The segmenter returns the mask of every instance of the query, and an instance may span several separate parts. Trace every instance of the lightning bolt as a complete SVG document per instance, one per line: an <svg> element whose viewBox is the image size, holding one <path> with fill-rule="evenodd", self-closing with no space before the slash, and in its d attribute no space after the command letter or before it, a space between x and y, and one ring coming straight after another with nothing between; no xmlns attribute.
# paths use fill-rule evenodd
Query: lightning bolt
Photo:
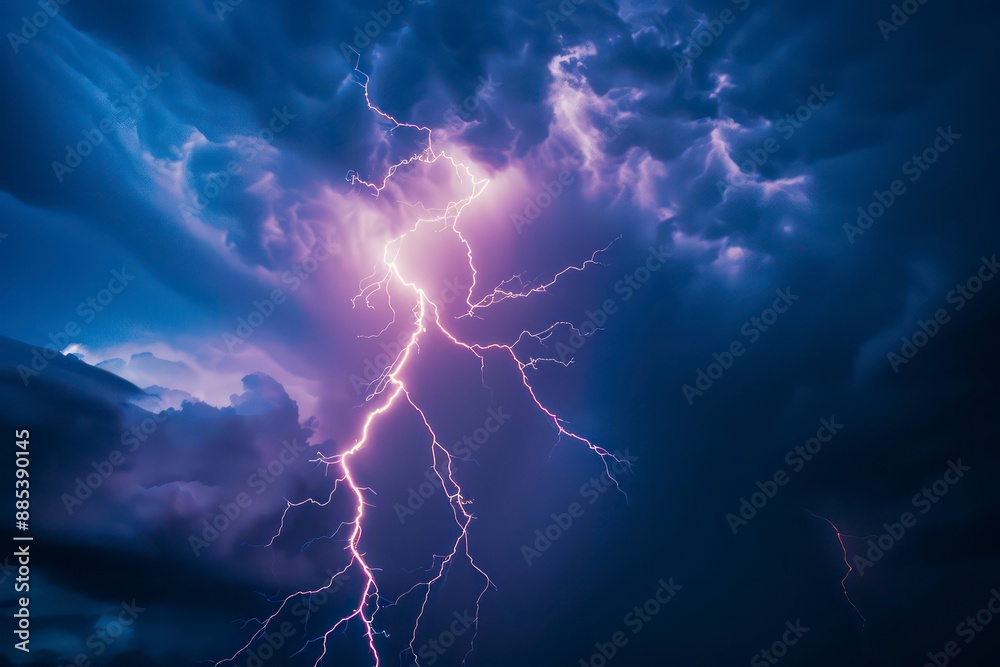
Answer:
<svg viewBox="0 0 1000 667"><path fill-rule="evenodd" d="M825 521L834 531L843 554L843 559L847 569L841 581L841 587L845 598L861 619L863 623L863 628L867 624L868 620L851 599L846 587L846 582L854 570L850 562L846 546L844 542L844 538L859 540L868 539L875 536L859 537L842 533L838 527L829 519L806 510L810 514L814 517Z"/></svg>
<svg viewBox="0 0 1000 667"><path fill-rule="evenodd" d="M370 405L354 445L333 457L321 454L312 461L324 464L335 482L327 498L320 500L311 498L295 503L287 501L276 533L265 546L270 546L281 536L289 513L305 505L328 506L341 488L353 498L354 518L341 524L330 538L349 528L346 540L347 564L318 589L298 591L285 598L271 616L259 621L259 629L236 653L215 665L232 662L253 645L296 598L330 590L340 577L355 569L362 579L361 591L350 612L309 643L320 642L323 648L314 666L319 666L327 655L330 637L353 621L360 622L369 655L376 667L382 662L375 638L388 633L375 629L378 612L411 596L420 597L419 613L415 617L407 651L416 665L420 664L415 645L434 587L443 580L452 564L459 560L468 563L483 583L475 598L475 620L469 648L463 659L463 665L474 649L482 600L494 582L477 563L470 547L470 527L475 517L469 510L470 501L455 476L453 457L440 440L430 419L408 389L404 375L414 355L419 353L419 341L429 330L441 334L452 344L476 357L484 374L487 356L509 357L528 396L556 431L556 444L565 438L587 447L601 458L608 476L618 484L610 468L611 462L627 463L568 427L568 423L541 401L527 374L541 363L571 363L554 358L530 356L521 350L527 341L543 343L562 327L580 333L570 322L557 322L540 331L523 331L511 342L469 342L452 332L439 306L417 279L409 277L398 261L406 239L425 225L434 225L435 231L451 233L461 243L472 278L460 317L479 317L478 313L502 301L526 298L548 291L562 279L595 264L607 247L535 285L516 275L476 300L473 295L479 291L473 249L459 227L460 214L482 194L489 180L476 178L471 168L433 145L431 128L398 120L371 102L368 75L360 70L360 54L352 75L362 88L366 104L389 134L402 127L424 133L423 149L388 167L381 180L368 181L352 170L346 180L380 198L396 173L410 165L444 163L452 167L460 183L468 189L466 196L434 210L417 203L411 205L430 213L386 244L372 274L361 281L351 306L371 309L374 295L384 293L392 319L375 337L382 335L398 318L392 294L407 294L411 327L407 343L371 384L364 403ZM458 535L446 553L433 555L429 576L393 599L382 596L375 573L379 570L369 562L362 547L365 513L371 489L360 484L351 465L353 458L369 444L373 427L384 414L404 404L419 416L430 442L432 469L448 500Z"/></svg>

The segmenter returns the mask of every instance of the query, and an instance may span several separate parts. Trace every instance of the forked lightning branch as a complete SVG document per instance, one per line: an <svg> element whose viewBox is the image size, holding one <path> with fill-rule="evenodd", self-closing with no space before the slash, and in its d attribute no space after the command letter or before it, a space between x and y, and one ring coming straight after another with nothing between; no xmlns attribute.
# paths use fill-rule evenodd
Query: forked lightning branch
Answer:
<svg viewBox="0 0 1000 667"><path fill-rule="evenodd" d="M454 318L474 317L498 303L547 293L551 287L594 264L605 248L533 285L513 276L491 290L482 290L477 281L476 254L463 232L461 214L479 198L489 181L477 178L470 167L434 145L431 128L399 121L373 104L369 95L368 76L355 67L353 77L363 90L365 101L388 136L401 127L424 134L423 150L387 167L380 181L368 181L352 170L347 180L378 199L397 173L422 165L441 164L451 168L467 191L463 197L445 204L438 216L418 219L384 246L373 273L362 281L351 304L375 311L374 300L380 297L388 306L386 331L399 314L408 312L409 329L396 346L383 346L385 365L371 383L364 403L368 406L355 444L336 455L320 455L313 461L324 464L335 480L327 498L288 502L269 547L282 537L291 512L305 505L329 507L338 491L350 498L354 513L335 530L333 537L345 532L347 562L318 589L297 591L283 600L273 614L259 622L257 630L235 654L216 664L234 663L270 633L297 598L331 590L343 576L359 576L361 590L349 612L307 643L317 651L316 667L329 655L331 639L351 628L358 630L375 667L381 663L381 638L393 634L381 628L381 611L413 597L419 610L411 626L402 636L408 640L407 663L421 665L417 639L429 623L431 593L446 582L450 569L457 565L467 567L483 582L473 600L465 659L474 650L482 600L494 582L476 562L470 544L471 504L455 474L453 454L441 439L417 396L411 390L408 375L421 340L430 332L474 359L484 371L487 360L499 359L517 369L516 379L533 404L549 423L557 442L563 440L585 446L596 455L617 489L612 464L628 465L612 453L568 428L568 422L547 407L538 395L529 374L544 364L568 365L557 357L539 358L522 349L527 344L544 346L556 330L579 331L570 322L556 322L539 331L522 331L512 342L470 341L456 334L438 296L403 260L414 236L426 230L452 235L461 249L457 256L471 276L470 283L458 297L465 312ZM367 508L374 503L374 492L361 479L352 459L372 444L372 434L389 411L399 408L412 411L422 423L432 478L447 498L450 510L445 516L454 535L445 552L434 554L427 576L392 598L381 586L380 569L361 544Z"/></svg>

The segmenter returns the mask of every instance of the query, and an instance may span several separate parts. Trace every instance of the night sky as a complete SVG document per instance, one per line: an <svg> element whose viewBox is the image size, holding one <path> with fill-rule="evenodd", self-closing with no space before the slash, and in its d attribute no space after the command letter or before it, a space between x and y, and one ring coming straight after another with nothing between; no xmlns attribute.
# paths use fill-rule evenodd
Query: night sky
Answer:
<svg viewBox="0 0 1000 667"><path fill-rule="evenodd" d="M1000 231L994 214L998 5L987 3L748 0L700 1L188 0L123 3L106 0L11 0L0 9L3 154L0 176L0 394L5 534L30 535L30 591L17 592L17 541L0 549L1 665L146 667L620 665L995 666L1000 658L1000 521L997 389ZM15 526L16 432L30 431L30 530ZM30 595L30 652L18 650L15 613Z"/></svg>

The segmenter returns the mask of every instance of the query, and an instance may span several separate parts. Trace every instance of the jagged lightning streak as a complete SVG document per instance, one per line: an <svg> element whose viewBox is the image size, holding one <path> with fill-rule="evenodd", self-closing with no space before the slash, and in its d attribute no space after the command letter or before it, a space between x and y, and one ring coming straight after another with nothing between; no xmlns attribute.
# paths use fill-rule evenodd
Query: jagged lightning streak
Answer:
<svg viewBox="0 0 1000 667"><path fill-rule="evenodd" d="M418 163L432 164L442 162L451 165L460 183L469 188L468 195L438 210L437 217L419 218L410 228L387 243L373 273L362 281L351 305L372 309L372 296L384 291L392 320L373 338L385 333L397 318L390 287L395 287L412 294L412 328L407 343L370 386L364 403L379 402L366 413L357 441L347 450L334 456L319 455L315 460L335 472L333 488L325 500L308 499L295 503L287 501L276 532L266 546L272 546L283 531L289 512L304 505L329 506L342 484L354 499L354 518L340 524L332 537L345 527L351 528L347 541L348 563L318 589L296 592L285 598L273 614L260 622L260 626L248 642L232 656L216 664L233 661L259 639L294 598L328 590L352 568L361 571L362 589L351 612L332 625L324 634L308 642L320 641L323 649L315 663L317 667L327 654L329 637L355 619L360 621L369 653L376 667L381 663L375 637L383 633L374 627L378 612L386 606L399 604L409 595L421 595L420 609L415 619L408 650L415 664L420 664L415 645L434 586L441 581L457 558L465 560L482 579L483 585L476 598L472 638L462 664L474 650L481 601L494 582L476 562L470 548L469 530L474 517L468 510L469 501L455 477L452 456L441 443L428 416L409 392L403 374L416 351L421 337L431 329L443 335L450 343L476 356L484 373L487 354L496 353L510 357L518 370L520 379L530 399L557 431L557 442L564 437L582 444L601 457L607 474L617 484L608 460L626 464L605 449L568 428L567 422L542 403L529 379L528 369L536 369L541 362L567 363L553 358L525 356L517 350L527 339L542 343L561 326L579 332L570 322L557 322L540 331L522 331L513 342L467 342L447 328L439 307L417 280L407 277L398 260L405 240L426 224L435 225L437 232L450 231L463 247L473 281L464 300L468 310L458 317L475 316L477 312L503 301L524 298L547 291L563 277L598 263L599 250L579 264L560 270L548 281L532 286L518 276L507 279L489 293L475 301L473 295L477 290L477 274L472 247L458 226L460 214L481 195L489 181L476 178L470 167L434 147L431 128L396 120L373 103L369 91L369 77L359 69L360 55L352 75L362 88L367 106L391 132L403 127L422 132L427 138L422 150L388 167L380 182L368 181L352 170L347 180L379 197L400 169ZM373 568L361 547L367 494L373 491L359 484L350 462L369 442L371 429L380 417L403 402L416 412L429 436L432 468L449 503L458 534L447 553L433 555L430 578L415 584L393 600L382 597ZM417 202L428 213L434 212Z"/></svg>
<svg viewBox="0 0 1000 667"><path fill-rule="evenodd" d="M596 256L610 249L611 243L604 248L597 251L588 259L583 262L578 266L570 266L558 272L548 282L532 287L524 282L521 274L516 275L502 282L498 287L474 304L471 303L471 290L467 303L469 310L460 317L474 316L476 310L483 309L509 299L516 299L528 297L534 294L546 292L550 287L554 286L561 277L571 272L579 272L585 270L589 266L599 264ZM515 292L507 288L516 281L520 283L520 289Z"/></svg>
<svg viewBox="0 0 1000 667"><path fill-rule="evenodd" d="M854 569L850 562L846 546L844 542L844 537L858 540L867 539L874 536L863 537L859 537L842 533L838 527L829 519L807 510L805 510L815 518L823 520L832 527L842 550L844 562L847 567L847 569L841 581L842 590L845 598L861 619L863 623L863 628L867 624L868 620L860 611L860 610L851 599L846 587L846 583Z"/></svg>

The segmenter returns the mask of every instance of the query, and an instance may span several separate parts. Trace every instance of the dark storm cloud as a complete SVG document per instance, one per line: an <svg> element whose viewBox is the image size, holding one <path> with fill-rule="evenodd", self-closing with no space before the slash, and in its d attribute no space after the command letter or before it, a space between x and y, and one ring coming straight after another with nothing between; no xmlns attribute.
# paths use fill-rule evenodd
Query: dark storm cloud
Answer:
<svg viewBox="0 0 1000 667"><path fill-rule="evenodd" d="M71 638L95 623L95 609L135 599L156 610L150 616L195 604L202 618L225 624L253 597L245 582L267 572L269 558L261 562L253 552L239 569L224 564L230 550L245 541L262 542L278 523L285 498L322 493L321 474L309 482L314 467L307 461L315 455L312 429L301 424L297 407L274 380L261 374L245 377L245 393L232 396L232 407L217 409L200 402L186 402L178 409L148 412L134 405L139 402L153 402L141 390L106 372L91 367L71 357L56 357L27 390L11 366L31 348L4 338L0 349L5 367L2 385L5 428L16 428L11 416L32 423L31 438L38 444L32 463L32 480L55 491L59 503L37 503L32 519L40 537L50 546L35 562L41 574L36 586L51 590L35 611L47 634L65 632ZM222 506L234 506L241 493L252 499L223 531L205 533L205 523L217 525ZM167 651L170 640L149 629L143 632L143 648ZM207 536L209 540L195 553L190 540ZM122 641L112 654L127 648Z"/></svg>

